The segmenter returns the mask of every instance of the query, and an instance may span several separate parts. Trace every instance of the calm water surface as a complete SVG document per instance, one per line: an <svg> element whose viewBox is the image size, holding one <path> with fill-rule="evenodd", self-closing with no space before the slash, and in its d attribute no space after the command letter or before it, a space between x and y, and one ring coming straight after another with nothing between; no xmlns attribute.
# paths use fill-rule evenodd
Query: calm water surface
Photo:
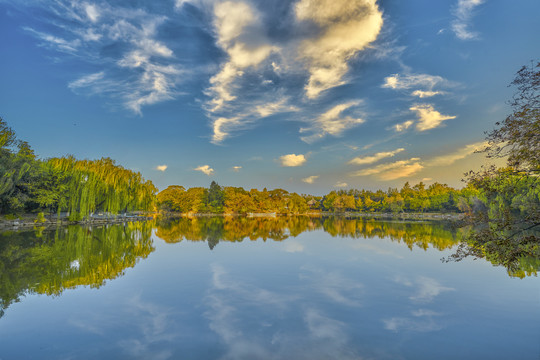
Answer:
<svg viewBox="0 0 540 360"><path fill-rule="evenodd" d="M540 359L540 282L536 276L510 276L503 267L495 267L484 260L467 259L458 263L443 263L441 258L452 254L461 236L460 231L441 223L384 222L360 219L298 217L294 218L184 219L162 224L143 223L87 228L77 226L48 231L3 232L0 237L0 359L398 359Z"/></svg>

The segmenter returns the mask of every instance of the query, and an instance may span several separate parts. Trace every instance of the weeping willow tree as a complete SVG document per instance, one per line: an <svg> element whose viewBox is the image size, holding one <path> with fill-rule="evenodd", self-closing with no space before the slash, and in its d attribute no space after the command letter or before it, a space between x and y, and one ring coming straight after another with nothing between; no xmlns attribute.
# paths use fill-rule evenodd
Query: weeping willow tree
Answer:
<svg viewBox="0 0 540 360"><path fill-rule="evenodd" d="M49 159L48 163L54 168L68 174L65 194L62 197L58 204L58 211L68 211L70 220L79 220L98 210L115 214L122 212L141 210L149 210L153 208L157 190L151 181L147 181L138 173L115 164L115 161L109 158L104 158L97 160L78 160L71 156Z"/></svg>

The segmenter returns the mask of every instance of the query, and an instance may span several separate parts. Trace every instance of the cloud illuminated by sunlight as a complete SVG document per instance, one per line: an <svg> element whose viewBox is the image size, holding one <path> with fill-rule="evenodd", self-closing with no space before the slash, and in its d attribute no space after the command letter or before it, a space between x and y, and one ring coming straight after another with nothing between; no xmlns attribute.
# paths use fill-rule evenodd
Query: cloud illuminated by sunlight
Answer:
<svg viewBox="0 0 540 360"><path fill-rule="evenodd" d="M287 154L289 155L284 155L280 157L281 165L285 167L296 167L301 166L307 161L306 157L302 154L297 155L295 154Z"/></svg>
<svg viewBox="0 0 540 360"><path fill-rule="evenodd" d="M385 78L385 83L381 86L384 88L390 88L395 90L408 89L420 86L429 89L433 89L436 85L448 83L443 77L426 74L411 74L405 75L395 74Z"/></svg>
<svg viewBox="0 0 540 360"><path fill-rule="evenodd" d="M214 173L214 169L210 168L210 166L208 165L203 165L193 169L196 171L200 171L209 176L210 176Z"/></svg>
<svg viewBox="0 0 540 360"><path fill-rule="evenodd" d="M296 4L295 11L298 21L307 21L316 24L320 30L318 37L305 39L299 47L300 57L305 60L309 73L309 80L305 87L307 97L312 99L318 97L322 91L345 83L344 77L348 70L348 61L358 52L365 49L376 40L381 30L383 23L382 11L379 10L376 0L301 0Z"/></svg>
<svg viewBox="0 0 540 360"><path fill-rule="evenodd" d="M334 185L334 187L339 188L344 188L348 186L349 185L345 182L339 181Z"/></svg>
<svg viewBox="0 0 540 360"><path fill-rule="evenodd" d="M319 175L312 175L314 176L310 176L302 179L302 181L309 184L313 184L315 181L315 180L319 178Z"/></svg>
<svg viewBox="0 0 540 360"><path fill-rule="evenodd" d="M433 105L429 104L421 104L410 107L410 110L416 112L418 117L418 122L415 128L419 131L424 131L432 129L438 127L443 121L456 118L456 116L444 115L434 109Z"/></svg>
<svg viewBox="0 0 540 360"><path fill-rule="evenodd" d="M414 175L425 167L420 163L420 158L410 158L412 159L398 161L391 163L383 164L370 168L359 170L355 172L351 173L351 176L364 176L377 175L378 178L385 181L389 180L393 180Z"/></svg>
<svg viewBox="0 0 540 360"><path fill-rule="evenodd" d="M234 172L239 172L242 168L242 166L233 166L232 169Z"/></svg>
<svg viewBox="0 0 540 360"><path fill-rule="evenodd" d="M206 91L211 97L209 111L215 112L223 108L226 103L236 99L236 95L233 94L233 84L236 79L244 74L243 69L256 66L268 57L274 48L265 39L261 24L260 17L249 3L237 1L217 2L214 8L214 22L217 38L217 43L228 55L229 59L221 68L220 72L213 76L210 80L211 87Z"/></svg>
<svg viewBox="0 0 540 360"><path fill-rule="evenodd" d="M158 165L156 168L156 170L158 170L163 172L169 167L166 165Z"/></svg>
<svg viewBox="0 0 540 360"><path fill-rule="evenodd" d="M445 166L450 165L473 154L478 151L485 149L488 145L488 143L484 141L479 142L467 145L453 152L443 155L432 158L426 162L427 165L432 166Z"/></svg>
<svg viewBox="0 0 540 360"><path fill-rule="evenodd" d="M345 131L364 122L361 118L349 116L342 116L342 113L350 108L360 105L362 102L358 100L340 104L335 106L321 115L315 120L313 122L311 127L307 128L301 128L299 133L310 132L314 132L312 135L300 137L304 142L311 143L328 135L339 136Z"/></svg>
<svg viewBox="0 0 540 360"><path fill-rule="evenodd" d="M433 96L442 94L442 92L438 91L428 91L416 90L412 92L411 95L421 98L433 97Z"/></svg>
<svg viewBox="0 0 540 360"><path fill-rule="evenodd" d="M353 158L353 159L349 161L349 164L361 165L374 163L382 159L395 156L396 154L401 152L405 150L404 148L399 148L393 151L384 152L380 152L370 156L360 157Z"/></svg>
<svg viewBox="0 0 540 360"><path fill-rule="evenodd" d="M415 123L413 122L415 121L409 120L402 123L394 125L392 128L397 132L401 132L406 130Z"/></svg>

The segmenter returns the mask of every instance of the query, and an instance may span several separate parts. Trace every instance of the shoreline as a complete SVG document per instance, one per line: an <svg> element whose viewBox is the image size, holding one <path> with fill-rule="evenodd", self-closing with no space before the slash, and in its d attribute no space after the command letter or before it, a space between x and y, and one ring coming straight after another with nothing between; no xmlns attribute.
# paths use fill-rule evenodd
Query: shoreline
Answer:
<svg viewBox="0 0 540 360"><path fill-rule="evenodd" d="M156 218L168 219L181 218L185 217L189 218L204 217L235 217L258 218L271 218L300 216L317 217L326 217L333 216L347 218L364 218L388 220L439 221L460 221L464 219L465 214L459 213L368 213L342 212L338 213L332 212L309 212L311 213L297 214L257 213L241 214L222 214L200 213L164 213L141 215L115 215L96 217L79 221L69 221L66 217L47 219L43 222L34 222L36 216L24 215L19 218L11 220L0 219L0 232L12 230L22 230L31 229L35 227L42 227L47 228L72 225L96 225L119 224L128 222L147 221Z"/></svg>

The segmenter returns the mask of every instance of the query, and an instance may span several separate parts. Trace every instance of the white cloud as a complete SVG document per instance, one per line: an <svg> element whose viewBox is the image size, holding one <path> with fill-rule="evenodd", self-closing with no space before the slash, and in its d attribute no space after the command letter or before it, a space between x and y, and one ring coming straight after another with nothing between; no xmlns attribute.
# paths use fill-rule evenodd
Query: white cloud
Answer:
<svg viewBox="0 0 540 360"><path fill-rule="evenodd" d="M313 184L315 181L315 180L319 178L319 175L312 175L314 176L310 176L302 179L302 181L309 184Z"/></svg>
<svg viewBox="0 0 540 360"><path fill-rule="evenodd" d="M73 81L68 84L68 87L73 90L78 88L90 86L103 79L105 75L105 71L103 71L96 73L87 75L82 77L77 80Z"/></svg>
<svg viewBox="0 0 540 360"><path fill-rule="evenodd" d="M339 181L334 185L334 187L339 188L343 188L348 186L349 185L345 182Z"/></svg>
<svg viewBox="0 0 540 360"><path fill-rule="evenodd" d="M233 171L238 172L242 169L242 166L234 166L232 167Z"/></svg>
<svg viewBox="0 0 540 360"><path fill-rule="evenodd" d="M348 70L348 62L356 53L369 47L377 38L381 30L383 23L382 13L379 9L376 0L300 0L295 7L296 18L300 21L307 21L315 24L319 27L320 31L317 37L304 40L301 44L299 50L300 56L306 62L310 76L305 88L307 97L312 99L318 97L322 91L345 83L344 77Z"/></svg>
<svg viewBox="0 0 540 360"><path fill-rule="evenodd" d="M473 154L477 151L482 150L488 146L488 142L483 141L467 145L453 152L443 155L434 157L425 163L430 166L445 166L450 165Z"/></svg>
<svg viewBox="0 0 540 360"><path fill-rule="evenodd" d="M401 132L406 130L415 123L413 122L415 121L409 120L402 123L394 125L392 128L397 132Z"/></svg>
<svg viewBox="0 0 540 360"><path fill-rule="evenodd" d="M230 135L230 131L234 129L238 129L242 124L239 117L232 118L219 118L213 121L213 134L211 142L215 144L221 143L224 139Z"/></svg>
<svg viewBox="0 0 540 360"><path fill-rule="evenodd" d="M196 171L200 171L209 176L210 176L214 173L214 169L210 168L210 166L208 165L203 165L193 169Z"/></svg>
<svg viewBox="0 0 540 360"><path fill-rule="evenodd" d="M283 112L290 112L299 111L299 108L288 104L288 98L285 97L275 102L267 103L255 107L255 113L262 117L267 117L276 113Z"/></svg>
<svg viewBox="0 0 540 360"><path fill-rule="evenodd" d="M411 107L410 110L416 112L418 117L418 122L415 128L419 131L424 131L432 129L438 127L443 121L456 118L456 116L444 115L434 109L433 105L429 104L420 104Z"/></svg>
<svg viewBox="0 0 540 360"><path fill-rule="evenodd" d="M437 91L428 91L416 90L411 93L412 96L416 96L420 98L424 98L431 97L438 95L443 94L443 92Z"/></svg>
<svg viewBox="0 0 540 360"><path fill-rule="evenodd" d="M364 176L377 175L379 179L387 181L388 180L393 180L405 177L409 177L415 174L425 167L420 163L420 158L410 158L412 159L398 161L391 163L383 164L370 168L364 169L351 173L352 176Z"/></svg>
<svg viewBox="0 0 540 360"><path fill-rule="evenodd" d="M309 132L314 132L312 135L300 137L304 142L311 143L326 136L326 135L339 136L345 131L364 122L361 118L349 116L342 116L342 113L350 108L360 105L362 101L351 101L346 103L337 105L332 108L321 115L313 122L311 127L307 128L301 128L300 133Z"/></svg>
<svg viewBox="0 0 540 360"><path fill-rule="evenodd" d="M86 14L89 20L94 23L97 22L100 16L100 13L96 5L92 4L85 4L84 6Z"/></svg>
<svg viewBox="0 0 540 360"><path fill-rule="evenodd" d="M192 0L175 0L175 8L178 9L182 8L183 5L190 2Z"/></svg>
<svg viewBox="0 0 540 360"><path fill-rule="evenodd" d="M243 75L243 70L249 67L257 66L268 57L274 48L268 43L260 26L260 17L249 3L243 2L226 1L217 3L214 7L214 25L217 37L217 43L227 54L229 58L227 63L222 66L220 71L210 79L211 87L206 91L212 98L209 103L209 112L215 112L222 109L226 103L236 99L236 96L232 94L235 79Z"/></svg>
<svg viewBox="0 0 540 360"><path fill-rule="evenodd" d="M78 39L68 40L53 35L41 32L28 27L23 27L23 29L31 33L43 42L39 45L46 47L54 49L61 52L72 53L76 53L82 42Z"/></svg>
<svg viewBox="0 0 540 360"><path fill-rule="evenodd" d="M159 165L155 168L158 170L163 172L169 167L166 165Z"/></svg>
<svg viewBox="0 0 540 360"><path fill-rule="evenodd" d="M420 86L427 89L431 90L437 85L443 84L448 84L447 80L439 76L435 76L426 74L411 74L405 75L395 74L385 78L385 83L381 86L384 88L390 88L396 90L410 89L411 88ZM423 92L416 94L416 90L413 96L419 96L419 94Z"/></svg>
<svg viewBox="0 0 540 360"><path fill-rule="evenodd" d="M454 11L454 15L457 17L451 22L451 27L457 37L462 40L473 40L478 38L478 34L475 32L469 30L471 20L473 16L473 12L476 7L484 3L486 0L458 0L457 5Z"/></svg>
<svg viewBox="0 0 540 360"><path fill-rule="evenodd" d="M395 156L396 154L401 152L405 150L404 148L399 148L393 151L383 152L381 152L377 153L371 156L359 157L353 158L353 159L349 161L349 164L361 165L374 163L382 159Z"/></svg>
<svg viewBox="0 0 540 360"><path fill-rule="evenodd" d="M68 53L100 69L92 74L84 75L80 79L69 82L68 86L73 90L79 92L85 91L91 95L99 95L114 99L119 99L126 108L140 115L142 107L175 98L178 94L177 87L184 73L173 52L160 38L160 26L167 20L166 16L150 13L143 9L133 9L101 3L78 2L59 0L45 5L45 13L55 14L48 19L54 26L56 33L51 35L29 28L24 28L41 40L42 44L57 51ZM106 56L102 54L105 48L114 50L114 55Z"/></svg>
<svg viewBox="0 0 540 360"><path fill-rule="evenodd" d="M287 167L296 167L301 166L307 161L306 157L302 154L297 155L295 154L287 154L289 155L284 155L280 157L281 163L282 166Z"/></svg>

